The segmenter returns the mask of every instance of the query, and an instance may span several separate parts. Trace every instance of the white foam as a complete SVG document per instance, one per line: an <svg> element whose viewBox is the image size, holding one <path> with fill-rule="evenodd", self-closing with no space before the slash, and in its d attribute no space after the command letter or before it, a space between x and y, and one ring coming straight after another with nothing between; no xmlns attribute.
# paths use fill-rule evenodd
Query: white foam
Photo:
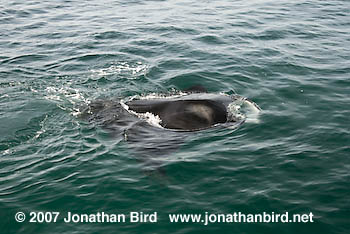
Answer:
<svg viewBox="0 0 350 234"><path fill-rule="evenodd" d="M130 113L134 115L135 115L141 119L143 119L151 125L156 127L163 128L161 125L162 120L161 120L159 116L149 112L143 113L138 113L129 109L129 106L124 102L126 102L125 100L121 100L120 103L122 107ZM129 100L131 100L130 98Z"/></svg>
<svg viewBox="0 0 350 234"><path fill-rule="evenodd" d="M81 103L89 104L89 100L87 100L81 91L77 89L65 86L61 87L47 87L46 89L46 93L45 98L49 100L52 100L56 102L58 107L64 110L70 109L72 114L72 115L76 116L80 114L80 112L79 108L75 108L76 104ZM71 105L71 107L69 107L63 102L65 102L68 101Z"/></svg>
<svg viewBox="0 0 350 234"><path fill-rule="evenodd" d="M144 100L157 99L170 99L182 97L188 95L187 93L180 92L178 93L169 95L156 93L152 93L145 95L141 96L139 95L133 96L131 100L136 99Z"/></svg>
<svg viewBox="0 0 350 234"><path fill-rule="evenodd" d="M129 75L134 75L132 76L128 76L128 79L135 79L135 75L139 75L144 74L146 73L149 67L145 64L142 64L142 62L138 62L135 64L130 64L127 62L118 62L115 64L113 64L106 68L96 69L92 69L91 71L93 75L98 76L118 75L122 74Z"/></svg>
<svg viewBox="0 0 350 234"><path fill-rule="evenodd" d="M243 110L246 117L245 122L249 123L253 123L257 124L260 123L260 116L261 110L259 106L255 103L249 100L245 99L243 103Z"/></svg>
<svg viewBox="0 0 350 234"><path fill-rule="evenodd" d="M153 126L159 127L160 128L164 128L161 126L161 122L162 122L159 116L157 115L155 115L149 112L147 112L143 114L137 114L141 116L141 118L147 119L146 120L147 122Z"/></svg>

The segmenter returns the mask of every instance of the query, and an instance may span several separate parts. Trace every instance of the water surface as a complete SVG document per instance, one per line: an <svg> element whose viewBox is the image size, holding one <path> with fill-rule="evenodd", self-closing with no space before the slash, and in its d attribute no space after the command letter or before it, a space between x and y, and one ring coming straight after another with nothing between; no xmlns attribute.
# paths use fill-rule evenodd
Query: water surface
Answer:
<svg viewBox="0 0 350 234"><path fill-rule="evenodd" d="M18 1L3 1L0 5L0 193L0 226L4 233L197 233L202 231L230 233L349 233L349 212L350 166L349 151L350 81L350 3L346 1L194 1ZM181 137L160 131L154 135L144 132L146 140L128 143L121 134L114 134L97 124L84 121L77 117L80 107L97 99L108 100L140 95L176 92L199 83L213 93L236 93L255 101L263 110L258 122L248 121L237 129L213 128ZM61 220L52 224L16 223L14 217L19 210L28 215L31 211L50 211L84 213L128 213L133 211L158 212L158 223L65 223ZM267 212L298 214L314 213L314 223L213 223L206 226L200 223L170 223L167 217L168 213L206 213L226 213L238 212L255 214ZM162 161L157 173L149 173L147 161L155 156ZM147 143L166 138L165 144L174 148L148 147Z"/></svg>

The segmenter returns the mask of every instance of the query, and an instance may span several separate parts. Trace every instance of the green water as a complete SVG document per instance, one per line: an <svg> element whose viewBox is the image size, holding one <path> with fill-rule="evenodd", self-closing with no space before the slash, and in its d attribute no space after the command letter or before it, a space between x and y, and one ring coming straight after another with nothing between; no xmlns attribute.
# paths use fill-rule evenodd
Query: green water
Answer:
<svg viewBox="0 0 350 234"><path fill-rule="evenodd" d="M350 161L349 157L350 111L350 3L346 1L266 1L109 1L0 1L0 233L7 233L292 233L350 233ZM95 123L78 118L80 108L95 100L123 99L132 96L176 92L197 84L204 86L212 93L236 93L252 100L263 110L253 121L247 121L237 129L218 127L193 133L175 133L159 129L146 133L132 144L120 134L109 131ZM279 214L313 214L313 222L299 223L193 223L170 223L168 214L206 214L260 213ZM128 214L132 212L157 213L157 222L93 223L66 223L63 219L67 212L90 214L101 212L112 214ZM61 212L56 222L30 223L30 212ZM16 212L25 212L25 222L15 222ZM149 161L157 161L157 168L149 172L147 168ZM162 139L162 145L149 144L155 139Z"/></svg>

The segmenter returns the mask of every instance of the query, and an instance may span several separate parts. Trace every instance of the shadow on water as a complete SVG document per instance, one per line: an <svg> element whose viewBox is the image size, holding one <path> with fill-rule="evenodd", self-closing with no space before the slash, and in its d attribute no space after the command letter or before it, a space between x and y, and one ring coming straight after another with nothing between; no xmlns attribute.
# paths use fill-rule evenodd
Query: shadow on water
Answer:
<svg viewBox="0 0 350 234"><path fill-rule="evenodd" d="M182 144L189 133L187 132L173 131L156 127L151 125L144 120L133 115L123 108L118 100L96 100L83 109L81 113L80 118L96 125L108 131L110 137L122 139L132 151L136 158L141 164L142 169L145 174L158 177L161 176L165 176L165 172L162 167L166 165L166 163L163 159L167 156L177 151Z"/></svg>

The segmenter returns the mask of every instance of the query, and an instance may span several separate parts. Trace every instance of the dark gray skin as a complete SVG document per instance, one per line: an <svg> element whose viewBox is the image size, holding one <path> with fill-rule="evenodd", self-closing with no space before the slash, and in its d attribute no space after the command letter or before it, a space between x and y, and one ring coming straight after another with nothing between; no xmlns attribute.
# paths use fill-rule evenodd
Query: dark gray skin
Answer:
<svg viewBox="0 0 350 234"><path fill-rule="evenodd" d="M98 100L94 101L82 109L80 117L101 127L105 130L118 141L127 141L130 148L142 165L143 171L164 175L163 166L167 165L167 161L157 160L176 151L185 141L186 137L192 134L191 131L206 129L220 123L233 122L237 121L227 114L227 107L232 102L234 97L218 94L207 93L205 89L199 86L196 86L186 90L186 95L175 97L169 97L150 99L132 99L124 104L129 105L129 110L139 113L144 113L149 112L159 116L162 120L161 124L164 128L176 130L178 131L168 131L164 129L155 127L149 124L143 119L131 113L120 104L120 100Z"/></svg>
<svg viewBox="0 0 350 234"><path fill-rule="evenodd" d="M126 103L132 111L139 113L144 113L149 112L159 116L161 120L161 126L165 128L178 130L193 131L208 128L219 123L225 123L227 120L227 113L226 106L222 103L218 101L206 99L200 100L167 100L162 99L158 100L134 100Z"/></svg>

